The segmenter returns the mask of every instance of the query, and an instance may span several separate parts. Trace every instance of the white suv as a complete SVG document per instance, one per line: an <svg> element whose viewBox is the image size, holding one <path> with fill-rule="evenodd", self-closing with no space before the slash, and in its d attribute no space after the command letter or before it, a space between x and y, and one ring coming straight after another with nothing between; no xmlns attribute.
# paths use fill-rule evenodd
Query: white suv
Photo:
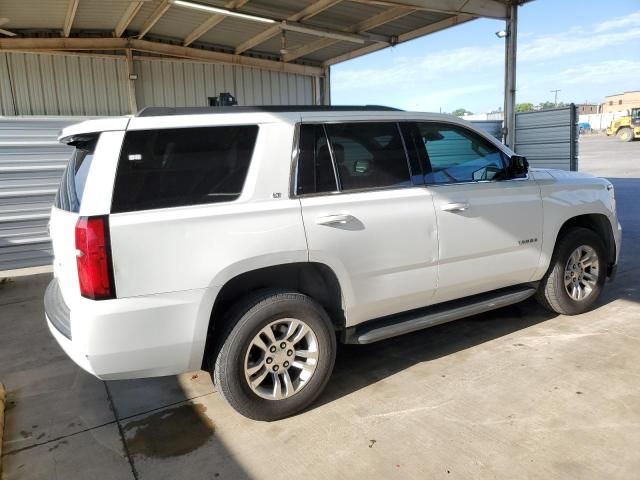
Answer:
<svg viewBox="0 0 640 480"><path fill-rule="evenodd" d="M320 394L330 377L338 342L366 344L514 303L534 295L547 309L564 314L578 314L591 308L617 263L621 237L612 185L608 181L583 174L529 168L525 159L470 124L451 116L398 111L381 107L232 107L228 108L149 108L132 117L91 120L64 129L59 140L75 147L52 209L50 228L55 256L54 277L45 295L46 318L52 334L74 362L101 379L120 379L175 374L201 368L208 369L224 398L242 415L263 420L279 419L304 409Z"/></svg>

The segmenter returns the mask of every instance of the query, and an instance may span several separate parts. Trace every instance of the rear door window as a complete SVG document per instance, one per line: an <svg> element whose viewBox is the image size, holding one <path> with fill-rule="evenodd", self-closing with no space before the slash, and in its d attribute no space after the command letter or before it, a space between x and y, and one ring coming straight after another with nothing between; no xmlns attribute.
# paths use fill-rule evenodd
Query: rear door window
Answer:
<svg viewBox="0 0 640 480"><path fill-rule="evenodd" d="M329 139L341 190L343 191L392 187L402 187L411 185L409 165L402 139L397 123L393 122L363 122L361 123L327 124L326 129Z"/></svg>
<svg viewBox="0 0 640 480"><path fill-rule="evenodd" d="M62 210L78 213L81 205L88 173L92 162L99 135L99 133L77 136L73 137L67 141L67 144L74 147L70 160L63 174L61 182L54 201L54 206Z"/></svg>
<svg viewBox="0 0 640 480"><path fill-rule="evenodd" d="M126 133L116 175L111 213L233 201L241 194L252 156L258 132L258 125L230 126L130 131Z"/></svg>

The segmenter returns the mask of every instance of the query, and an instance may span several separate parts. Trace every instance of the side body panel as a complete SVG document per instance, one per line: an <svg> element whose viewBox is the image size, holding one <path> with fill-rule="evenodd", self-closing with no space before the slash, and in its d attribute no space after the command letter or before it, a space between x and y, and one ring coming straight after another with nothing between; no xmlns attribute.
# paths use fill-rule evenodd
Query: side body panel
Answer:
<svg viewBox="0 0 640 480"><path fill-rule="evenodd" d="M309 247L309 259L329 266L336 274L341 286L348 327L370 319L424 306L430 303L435 292L437 277L437 238L435 213L430 192L422 187L405 188L354 193L348 193L301 198L302 209ZM318 223L324 217L333 215L349 215L352 219L343 224L325 225Z"/></svg>
<svg viewBox="0 0 640 480"><path fill-rule="evenodd" d="M433 193L438 222L439 252L438 287L436 299L439 303L530 281L539 263L542 239L542 209L539 186L531 179L489 182L477 182L432 186L428 187ZM447 210L451 204L465 204L466 209L458 211Z"/></svg>
<svg viewBox="0 0 640 480"><path fill-rule="evenodd" d="M616 244L616 262L621 248L621 228L617 220L615 202L613 195L608 189L609 184L607 180L576 172L568 172L557 170L534 169L531 173L540 187L543 207L543 235L542 250L539 265L533 276L532 280L538 280L542 278L548 269L559 232L563 225L573 217L590 214L601 214L609 220Z"/></svg>

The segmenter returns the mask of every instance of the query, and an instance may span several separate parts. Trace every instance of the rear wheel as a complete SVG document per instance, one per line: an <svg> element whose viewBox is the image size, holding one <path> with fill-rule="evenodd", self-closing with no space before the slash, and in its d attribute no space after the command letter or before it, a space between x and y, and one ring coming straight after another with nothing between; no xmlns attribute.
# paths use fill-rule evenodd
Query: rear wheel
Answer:
<svg viewBox="0 0 640 480"><path fill-rule="evenodd" d="M249 418L257 420L277 420L294 414L311 404L323 390L330 376L335 360L336 341L333 327L325 311L317 303L307 296L296 292L283 292L266 291L245 299L235 307L226 320L227 334L217 356L213 373L214 382L225 399L236 411Z"/></svg>
<svg viewBox="0 0 640 480"><path fill-rule="evenodd" d="M578 227L567 231L558 241L551 262L549 270L541 282L536 297L540 304L551 311L566 315L573 315L583 313L591 308L601 293L606 277L606 259L604 246L598 235L590 229Z"/></svg>
<svg viewBox="0 0 640 480"><path fill-rule="evenodd" d="M622 128L617 131L617 137L621 140L627 142L631 142L634 138L633 132L631 128L625 127Z"/></svg>

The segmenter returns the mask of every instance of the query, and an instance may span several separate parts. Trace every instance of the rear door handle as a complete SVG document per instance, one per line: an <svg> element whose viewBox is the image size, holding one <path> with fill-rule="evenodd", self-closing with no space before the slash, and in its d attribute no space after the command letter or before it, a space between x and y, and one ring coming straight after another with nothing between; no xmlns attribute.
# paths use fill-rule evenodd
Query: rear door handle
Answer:
<svg viewBox="0 0 640 480"><path fill-rule="evenodd" d="M469 203L465 202L457 202L455 203L449 203L442 206L441 208L443 211L454 212L463 211L467 210L470 206Z"/></svg>
<svg viewBox="0 0 640 480"><path fill-rule="evenodd" d="M347 214L333 214L329 215L316 217L316 225L328 225L341 224L345 224L355 218L351 215Z"/></svg>

